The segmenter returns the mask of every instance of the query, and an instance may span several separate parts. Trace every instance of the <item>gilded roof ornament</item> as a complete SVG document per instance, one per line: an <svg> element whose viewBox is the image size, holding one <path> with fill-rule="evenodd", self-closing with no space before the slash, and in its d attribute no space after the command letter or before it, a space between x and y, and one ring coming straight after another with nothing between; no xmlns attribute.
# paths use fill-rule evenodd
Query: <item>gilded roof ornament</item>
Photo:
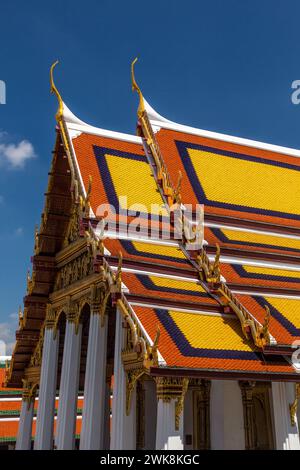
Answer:
<svg viewBox="0 0 300 470"><path fill-rule="evenodd" d="M134 66L138 59L139 58L135 58L132 63L131 66L131 73L132 89L133 91L136 90L139 96L139 101L138 112L137 110L138 117L141 117L145 110L145 108L144 99L141 91L135 79L134 70Z"/></svg>
<svg viewBox="0 0 300 470"><path fill-rule="evenodd" d="M173 193L173 199L175 203L180 204L181 204L182 199L181 194L182 176L182 173L179 169L177 184L175 189Z"/></svg>
<svg viewBox="0 0 300 470"><path fill-rule="evenodd" d="M266 345L270 344L270 336L269 327L271 315L269 307L265 304L265 310L266 312L263 325L260 327L257 336L257 345L261 347L263 347Z"/></svg>
<svg viewBox="0 0 300 470"><path fill-rule="evenodd" d="M56 115L56 120L59 122L61 120L63 113L63 102L60 94L54 82L53 73L53 71L56 66L59 62L57 59L51 66L50 71L50 92L55 94L57 98L58 102L58 109Z"/></svg>
<svg viewBox="0 0 300 470"><path fill-rule="evenodd" d="M118 264L117 271L115 275L115 283L119 291L120 289L121 291L122 279L122 266L123 256L121 251L119 251L118 260Z"/></svg>
<svg viewBox="0 0 300 470"><path fill-rule="evenodd" d="M24 316L21 306L19 306L18 315L19 329L22 329L24 325Z"/></svg>
<svg viewBox="0 0 300 470"><path fill-rule="evenodd" d="M295 385L295 398L292 404L289 405L290 413L291 426L296 426L297 420L297 413L298 403L300 399L300 384L298 383L296 384Z"/></svg>
<svg viewBox="0 0 300 470"><path fill-rule="evenodd" d="M88 187L85 200L84 203L84 214L88 219L90 212L90 198L92 190L92 177L93 176L89 175Z"/></svg>

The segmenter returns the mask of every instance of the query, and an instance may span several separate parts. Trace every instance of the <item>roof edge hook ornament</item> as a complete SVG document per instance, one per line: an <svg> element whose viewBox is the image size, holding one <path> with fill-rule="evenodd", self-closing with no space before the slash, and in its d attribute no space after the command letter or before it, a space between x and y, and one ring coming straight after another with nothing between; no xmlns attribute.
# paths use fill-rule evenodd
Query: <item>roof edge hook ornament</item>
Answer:
<svg viewBox="0 0 300 470"><path fill-rule="evenodd" d="M53 94L53 92L56 96L58 101L58 109L55 117L58 122L61 120L63 113L63 102L60 94L54 82L54 80L53 73L54 69L59 62L57 59L51 66L50 69L50 93Z"/></svg>
<svg viewBox="0 0 300 470"><path fill-rule="evenodd" d="M131 77L132 87L132 91L137 91L137 92L139 96L139 104L137 112L139 118L140 117L143 115L143 114L145 110L145 107L143 95L135 79L134 68L136 61L137 63L138 58L137 57L132 61L131 66Z"/></svg>

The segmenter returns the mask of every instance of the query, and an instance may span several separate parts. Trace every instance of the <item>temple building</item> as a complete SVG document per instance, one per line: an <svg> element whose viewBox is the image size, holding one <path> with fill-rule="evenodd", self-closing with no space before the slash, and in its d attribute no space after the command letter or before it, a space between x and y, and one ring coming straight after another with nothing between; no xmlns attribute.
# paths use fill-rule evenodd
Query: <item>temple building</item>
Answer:
<svg viewBox="0 0 300 470"><path fill-rule="evenodd" d="M300 395L300 360L298 356L300 335L300 151L203 130L172 122L158 114L145 100L134 76L135 60L132 65L132 85L139 98L136 136L94 127L78 119L63 101L53 79L54 63L50 70L51 89L58 99L56 135L41 224L35 235L32 273L28 275L27 288L10 366L6 369L5 386L23 392L16 449L74 449L78 443L79 449L300 449L297 415L297 406ZM75 429L79 395L82 411L80 430Z"/></svg>

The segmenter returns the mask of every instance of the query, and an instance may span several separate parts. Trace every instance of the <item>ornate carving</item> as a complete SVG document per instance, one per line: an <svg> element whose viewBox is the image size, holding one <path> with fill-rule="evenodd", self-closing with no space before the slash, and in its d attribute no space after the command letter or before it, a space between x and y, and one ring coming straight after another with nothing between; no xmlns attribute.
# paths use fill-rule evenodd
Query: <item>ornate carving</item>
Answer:
<svg viewBox="0 0 300 470"><path fill-rule="evenodd" d="M106 309L108 301L110 297L111 293L110 286L107 280L97 285L92 286L91 293L91 314L100 315L101 321L101 327L104 327Z"/></svg>
<svg viewBox="0 0 300 470"><path fill-rule="evenodd" d="M126 346L122 351L122 358L126 375L126 413L129 415L131 403L131 397L137 380L145 374L148 374L151 366L158 364L158 351L157 351L160 333L158 328L154 343L150 344L148 339L143 332L139 323L132 309L131 309L124 296L118 300L117 304L124 319L128 327Z"/></svg>
<svg viewBox="0 0 300 470"><path fill-rule="evenodd" d="M252 382L243 381L239 382L242 393L242 399L244 411L245 444L246 449L262 450L271 449L274 447L274 440L272 432L272 425L270 404L269 395L269 391L271 384L268 382Z"/></svg>
<svg viewBox="0 0 300 470"><path fill-rule="evenodd" d="M245 444L246 450L256 449L255 434L254 422L253 399L253 389L255 385L255 382L240 381L239 383L241 390L244 415Z"/></svg>
<svg viewBox="0 0 300 470"><path fill-rule="evenodd" d="M5 382L4 380L5 387L11 381L13 369L14 369L14 351L12 354L11 360L6 360L5 365Z"/></svg>
<svg viewBox="0 0 300 470"><path fill-rule="evenodd" d="M80 219L81 211L80 204L76 199L73 203L72 211L69 222L67 230L65 239L63 245L65 247L69 245L71 243L76 241L80 236Z"/></svg>
<svg viewBox="0 0 300 470"><path fill-rule="evenodd" d="M34 242L34 255L38 255L39 253L39 230L37 225L35 225Z"/></svg>
<svg viewBox="0 0 300 470"><path fill-rule="evenodd" d="M34 270L31 276L30 274L30 270L28 270L27 273L27 295L31 295L32 294L35 282L35 272Z"/></svg>
<svg viewBox="0 0 300 470"><path fill-rule="evenodd" d="M47 329L54 329L55 325L56 315L56 313L51 304L47 304L46 312L45 327Z"/></svg>
<svg viewBox="0 0 300 470"><path fill-rule="evenodd" d="M114 282L117 289L117 291L121 291L122 281L122 264L123 256L121 251L119 252L118 265L117 270L115 275L114 276Z"/></svg>
<svg viewBox="0 0 300 470"><path fill-rule="evenodd" d="M28 410L33 402L34 402L38 385L37 383L33 383L31 382L27 379L22 379L23 386L23 390L22 397L23 401L27 402Z"/></svg>
<svg viewBox="0 0 300 470"><path fill-rule="evenodd" d="M75 302L71 301L70 297L69 299L66 308L66 317L68 322L78 324L79 320L79 312L80 314L79 304Z"/></svg>
<svg viewBox="0 0 300 470"><path fill-rule="evenodd" d="M156 167L156 173L157 179L161 187L163 193L166 197L169 206L172 206L180 196L180 192L173 189L169 173L165 164L156 139L155 134L154 134L146 112L143 95L135 79L134 70L134 66L137 60L137 58L131 63L131 68L132 90L137 91L139 98L138 117L143 129L143 133L147 142L147 144L150 148Z"/></svg>
<svg viewBox="0 0 300 470"><path fill-rule="evenodd" d="M178 174L178 179L176 187L173 193L173 200L175 204L179 204L180 205L182 201L181 192L182 177L182 173L180 170Z"/></svg>
<svg viewBox="0 0 300 470"><path fill-rule="evenodd" d="M39 340L35 348L33 355L32 355L30 360L29 367L34 367L41 366L42 360L42 356L44 337L44 328L42 328L40 334Z"/></svg>
<svg viewBox="0 0 300 470"><path fill-rule="evenodd" d="M261 347L263 347L267 344L270 344L270 337L269 328L270 320L271 316L269 307L266 304L265 307L266 312L263 325L258 327L257 330L256 344Z"/></svg>
<svg viewBox="0 0 300 470"><path fill-rule="evenodd" d="M131 66L131 71L132 89L133 91L136 90L139 96L139 100L138 116L141 117L145 111L145 108L143 96L141 91L135 79L134 72L134 66L138 59L139 58L135 58L132 63Z"/></svg>
<svg viewBox="0 0 300 470"><path fill-rule="evenodd" d="M260 325L252 315L248 312L231 291L224 283L220 283L222 284L218 290L218 294L220 294L223 305L230 307L237 316L240 321L243 333L245 337L249 340L251 335L254 341L255 345L261 348L262 347L270 343L270 335L268 329L269 321L270 317L270 313L267 309L264 325Z"/></svg>
<svg viewBox="0 0 300 470"><path fill-rule="evenodd" d="M89 175L89 179L87 192L84 201L83 213L86 218L89 218L90 212L90 199L92 188L92 177L93 176Z"/></svg>
<svg viewBox="0 0 300 470"><path fill-rule="evenodd" d="M63 113L63 102L60 93L59 93L57 88L55 85L53 75L53 71L56 66L59 62L57 59L51 66L50 71L50 92L55 94L57 98L58 102L58 110L56 116L57 121L60 121L62 117Z"/></svg>
<svg viewBox="0 0 300 470"><path fill-rule="evenodd" d="M216 253L214 261L211 263L204 248L202 249L200 254L197 257L197 263L201 270L200 274L202 279L203 280L211 284L219 284L221 275L220 270L220 246L216 243Z"/></svg>
<svg viewBox="0 0 300 470"><path fill-rule="evenodd" d="M21 330L25 327L24 326L25 321L24 323L25 318L24 320L24 315L22 311L21 306L19 306L18 314L18 318L19 330Z"/></svg>
<svg viewBox="0 0 300 470"><path fill-rule="evenodd" d="M64 289L75 282L80 280L84 278L93 273L93 256L91 250L87 250L87 251L65 265L60 269L57 275L54 287L54 291Z"/></svg>
<svg viewBox="0 0 300 470"><path fill-rule="evenodd" d="M175 430L179 430L180 423L180 419L184 406L184 398L186 393L188 389L189 380L188 378L184 378L183 380L182 387L181 395L177 398L175 406Z"/></svg>
<svg viewBox="0 0 300 470"><path fill-rule="evenodd" d="M296 419L298 404L298 402L300 398L300 384L298 383L296 384L295 385L295 398L292 404L289 405L290 413L291 425L294 426L296 425Z"/></svg>
<svg viewBox="0 0 300 470"><path fill-rule="evenodd" d="M127 371L126 378L126 413L127 417L130 414L131 402L132 393L134 389L135 385L139 378L141 378L145 373L144 367L139 369Z"/></svg>
<svg viewBox="0 0 300 470"><path fill-rule="evenodd" d="M168 403L172 400L176 400L175 407L175 429L178 430L180 422L180 417L183 410L184 402L184 398L188 388L189 380L188 378L162 377L156 377L157 393L157 398L162 400L163 402Z"/></svg>
<svg viewBox="0 0 300 470"><path fill-rule="evenodd" d="M190 385L193 390L194 414L194 441L195 443L194 448L202 450L206 450L210 449L210 398L211 382L207 380L201 379L190 379Z"/></svg>

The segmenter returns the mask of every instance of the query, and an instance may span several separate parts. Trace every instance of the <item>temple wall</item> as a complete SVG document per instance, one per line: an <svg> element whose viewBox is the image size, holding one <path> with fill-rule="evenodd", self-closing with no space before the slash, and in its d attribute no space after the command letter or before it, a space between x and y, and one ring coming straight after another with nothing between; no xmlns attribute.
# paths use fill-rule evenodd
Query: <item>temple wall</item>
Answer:
<svg viewBox="0 0 300 470"><path fill-rule="evenodd" d="M245 448L243 409L241 391L237 381L213 380L211 384L211 399L210 414L211 436L211 449L238 450L244 450Z"/></svg>

